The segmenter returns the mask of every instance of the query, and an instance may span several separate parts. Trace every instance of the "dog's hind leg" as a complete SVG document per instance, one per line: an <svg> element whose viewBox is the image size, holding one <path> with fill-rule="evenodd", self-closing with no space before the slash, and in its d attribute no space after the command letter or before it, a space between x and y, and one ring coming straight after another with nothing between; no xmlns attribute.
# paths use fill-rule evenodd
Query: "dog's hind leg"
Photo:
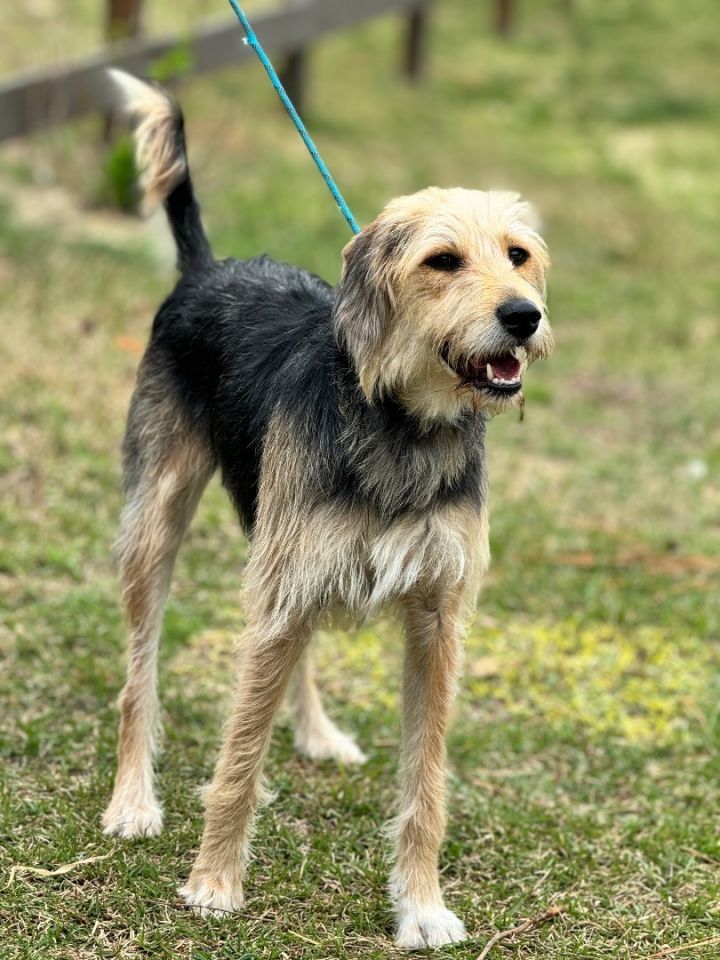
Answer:
<svg viewBox="0 0 720 960"><path fill-rule="evenodd" d="M118 551L122 596L129 629L129 657L126 683L119 699L120 721L117 771L112 799L103 816L104 832L129 837L158 834L162 825L162 812L153 787L153 758L160 728L157 689L157 657L164 607L168 595L177 551L214 467L207 445L196 437L177 415L169 416L167 408L144 403L142 388L133 402L125 445L125 464L127 501L122 514Z"/></svg>
<svg viewBox="0 0 720 960"><path fill-rule="evenodd" d="M311 651L308 646L303 653L295 669L289 686L288 703L294 719L295 733L295 747L300 753L313 759L333 759L339 763L351 765L364 763L366 757L350 736L342 732L332 721L325 712L315 678Z"/></svg>
<svg viewBox="0 0 720 960"><path fill-rule="evenodd" d="M406 643L403 688L403 721L400 810L394 825L396 862L391 882L397 920L396 946L405 949L421 949L464 940L466 936L463 924L443 903L438 874L438 856L445 829L445 739L455 687L460 654L459 590L437 597L411 596L405 600Z"/></svg>

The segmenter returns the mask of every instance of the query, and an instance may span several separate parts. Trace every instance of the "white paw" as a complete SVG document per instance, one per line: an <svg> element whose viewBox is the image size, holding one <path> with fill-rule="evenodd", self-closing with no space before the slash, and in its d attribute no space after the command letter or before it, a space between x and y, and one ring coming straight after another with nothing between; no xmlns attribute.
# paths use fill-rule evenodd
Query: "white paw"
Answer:
<svg viewBox="0 0 720 960"><path fill-rule="evenodd" d="M296 731L295 744L298 751L309 758L320 760L331 759L342 765L362 765L367 758L351 737L338 729L335 725L328 721L327 725L311 731Z"/></svg>
<svg viewBox="0 0 720 960"><path fill-rule="evenodd" d="M191 875L187 883L182 887L178 891L188 905L196 912L203 916L227 916L239 910L245 901L241 884L235 886L212 879L205 874Z"/></svg>
<svg viewBox="0 0 720 960"><path fill-rule="evenodd" d="M108 835L115 835L127 839L143 837L151 837L159 835L162 829L163 819L162 809L157 803L153 801L142 804L131 804L126 801L120 802L111 801L102 818L103 832Z"/></svg>
<svg viewBox="0 0 720 960"><path fill-rule="evenodd" d="M461 942L467 938L467 933L461 920L453 913L441 904L423 905L407 901L400 901L397 906L397 928L395 942L396 947L406 950L414 950Z"/></svg>

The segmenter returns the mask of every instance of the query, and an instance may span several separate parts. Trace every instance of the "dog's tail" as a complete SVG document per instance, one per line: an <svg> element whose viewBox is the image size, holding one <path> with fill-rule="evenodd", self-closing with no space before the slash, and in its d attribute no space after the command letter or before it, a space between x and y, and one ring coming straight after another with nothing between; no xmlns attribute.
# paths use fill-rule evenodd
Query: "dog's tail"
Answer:
<svg viewBox="0 0 720 960"><path fill-rule="evenodd" d="M163 202L177 247L179 270L184 273L190 268L213 263L211 248L202 223L199 206L195 197L187 161L183 116L179 106L166 91L154 83L142 81L124 71L109 69L108 74L118 106L134 123L134 137L137 163L141 173L141 185L143 192L142 208L146 209Z"/></svg>

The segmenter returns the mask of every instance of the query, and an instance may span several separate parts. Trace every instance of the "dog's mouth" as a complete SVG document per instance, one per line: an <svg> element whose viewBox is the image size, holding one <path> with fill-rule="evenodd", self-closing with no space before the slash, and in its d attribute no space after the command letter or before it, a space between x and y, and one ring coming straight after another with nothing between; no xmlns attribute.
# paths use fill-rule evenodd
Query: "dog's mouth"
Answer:
<svg viewBox="0 0 720 960"><path fill-rule="evenodd" d="M446 365L459 377L463 384L471 386L477 390L504 395L511 395L519 392L522 387L522 359L514 352L492 357L472 357L463 355L451 358L450 344L446 342L441 351L441 356Z"/></svg>

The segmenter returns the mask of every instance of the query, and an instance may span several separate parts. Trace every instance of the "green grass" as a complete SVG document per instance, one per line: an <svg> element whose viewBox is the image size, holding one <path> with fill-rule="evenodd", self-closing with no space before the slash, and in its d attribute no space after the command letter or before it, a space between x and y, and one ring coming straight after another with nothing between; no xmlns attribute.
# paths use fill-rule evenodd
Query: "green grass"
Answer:
<svg viewBox="0 0 720 960"><path fill-rule="evenodd" d="M396 76L398 24L386 20L325 41L313 53L308 122L358 218L366 223L388 197L432 183L515 186L538 202L554 260L550 290L557 351L529 374L526 422L501 417L489 427L493 564L472 628L450 751L452 767L448 837L441 861L448 903L464 917L475 941L437 956L474 959L491 934L559 902L568 909L556 922L492 953L497 958L644 960L666 944L683 950L677 957L710 960L720 947L690 945L720 933L720 852L718 848L719 698L720 380L717 375L720 111L714 0L575 3L524 4L514 39L501 43L488 31L486 6L467 0L446 0L436 11L430 76L416 88ZM384 825L394 797L400 633L391 617L354 630L324 630L317 649L331 710L371 756L359 772L296 759L285 720L277 727L267 771L278 798L260 817L244 915L228 921L198 919L181 909L174 889L188 871L202 828L197 786L210 777L232 675L232 643L244 620L238 597L245 547L219 485L211 487L181 556L163 644L162 689L167 732L159 779L167 826L161 838L128 844L102 837L98 819L112 787L117 695L124 675L123 640L111 549L120 504L119 443L138 358L155 307L172 282L151 227L92 210L103 168L96 121L90 120L0 150L0 424L0 957L5 958L377 958L392 955ZM260 71L248 67L183 85L193 168L215 248L220 255L267 251L336 279L347 231ZM8 23L9 49L27 64L35 33L17 9ZM66 17L79 47L95 36L89 3L76 3ZM51 869L90 857L104 857L52 878L12 869L21 865Z"/></svg>

